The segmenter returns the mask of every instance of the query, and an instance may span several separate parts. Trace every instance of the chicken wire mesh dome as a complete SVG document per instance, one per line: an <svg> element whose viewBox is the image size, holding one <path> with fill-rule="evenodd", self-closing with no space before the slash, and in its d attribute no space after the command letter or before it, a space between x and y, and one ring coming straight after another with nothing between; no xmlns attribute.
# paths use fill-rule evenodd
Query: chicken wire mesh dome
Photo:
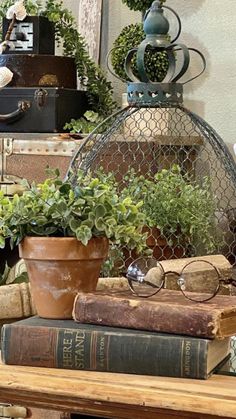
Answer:
<svg viewBox="0 0 236 419"><path fill-rule="evenodd" d="M72 173L72 181L78 169L95 172L102 167L105 172L112 172L124 193L128 190L135 200L143 200L143 207L147 214L147 243L157 260L202 255L213 253L223 253L233 265L236 265L236 165L224 142L212 127L200 117L183 106L183 87L184 83L180 81L188 69L190 62L190 53L198 53L204 65L201 74L205 69L205 60L200 51L175 43L181 32L181 23L177 14L171 9L155 0L143 19L146 38L138 47L134 47L127 55L125 63L128 84L127 97L128 104L97 127L83 142L73 157L68 175ZM145 68L145 57L147 50L159 53L165 52L168 66L165 76L162 81L157 83L150 80ZM169 23L164 14L164 8L171 10L177 18L179 28L175 40L168 39ZM114 256L123 258L123 262L118 266L122 269L136 256L134 251L115 248ZM131 66L135 59L137 70L135 75Z"/></svg>

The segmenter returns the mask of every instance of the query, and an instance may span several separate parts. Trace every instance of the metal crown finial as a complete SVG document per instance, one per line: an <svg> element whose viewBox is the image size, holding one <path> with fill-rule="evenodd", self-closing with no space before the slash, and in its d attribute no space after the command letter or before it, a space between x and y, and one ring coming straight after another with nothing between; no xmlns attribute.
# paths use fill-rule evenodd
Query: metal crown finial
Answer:
<svg viewBox="0 0 236 419"><path fill-rule="evenodd" d="M201 52L193 48L189 48L183 44L174 43L179 37L181 33L181 22L177 13L169 7L162 5L159 0L155 0L147 11L144 17L144 22L143 26L146 36L139 46L130 50L126 56L125 65L125 71L128 78L133 82L128 82L128 100L130 104L136 104L140 102L144 102L148 104L154 105L161 102L182 102L183 85L200 76L205 71L206 63L204 56ZM145 61L147 51L154 53L161 53L165 52L168 63L168 68L165 76L161 82L157 83L152 80L150 80L146 70ZM199 74L182 83L177 83L187 71L190 63L190 50L196 53L202 58L203 68ZM163 9L169 9L175 16L178 23L178 28L176 37L170 41L169 30L169 20L165 17ZM133 58L136 54L137 77L135 76L132 67ZM182 65L178 64L178 72L176 63L178 60L179 51L182 53Z"/></svg>

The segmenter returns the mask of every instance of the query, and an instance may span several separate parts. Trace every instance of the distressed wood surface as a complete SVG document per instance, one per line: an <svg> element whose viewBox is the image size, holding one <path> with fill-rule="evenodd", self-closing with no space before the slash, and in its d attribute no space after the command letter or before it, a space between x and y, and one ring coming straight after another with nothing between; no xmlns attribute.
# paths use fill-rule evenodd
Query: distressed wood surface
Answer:
<svg viewBox="0 0 236 419"><path fill-rule="evenodd" d="M236 418L236 381L234 377L216 375L207 380L192 380L158 377L152 377L132 375L49 369L0 365L0 402L7 402L16 403L23 406L62 411L67 411L104 416L108 418L140 418L144 419L177 417L186 418L190 417L198 419L205 418Z"/></svg>
<svg viewBox="0 0 236 419"><path fill-rule="evenodd" d="M79 31L86 41L89 49L89 53L96 63L99 63L100 47L101 21L102 11L102 0L80 0L79 5L79 18L78 25Z"/></svg>

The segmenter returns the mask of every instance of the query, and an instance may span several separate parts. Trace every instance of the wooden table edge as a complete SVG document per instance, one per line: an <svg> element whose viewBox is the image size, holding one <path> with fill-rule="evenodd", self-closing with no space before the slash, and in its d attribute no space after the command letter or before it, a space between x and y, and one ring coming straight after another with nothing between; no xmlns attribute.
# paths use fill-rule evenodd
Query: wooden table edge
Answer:
<svg viewBox="0 0 236 419"><path fill-rule="evenodd" d="M25 406L42 408L54 410L62 410L74 412L109 414L109 417L129 418L131 413L135 417L142 412L142 418L155 418L158 412L168 412L174 416L181 411L183 417L191 411L191 417L202 418L212 417L231 418L236 418L236 382L234 377L216 375L207 380L195 380L106 373L50 369L0 365L0 401L20 404Z"/></svg>

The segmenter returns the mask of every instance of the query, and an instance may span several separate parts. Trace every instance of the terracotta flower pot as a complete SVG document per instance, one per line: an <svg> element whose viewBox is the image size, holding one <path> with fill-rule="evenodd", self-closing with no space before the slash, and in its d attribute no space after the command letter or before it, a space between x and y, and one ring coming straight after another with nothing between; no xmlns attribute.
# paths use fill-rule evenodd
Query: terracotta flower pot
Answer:
<svg viewBox="0 0 236 419"><path fill-rule="evenodd" d="M72 318L72 312L74 299L78 291L90 292L96 289L100 271L103 260L107 257L109 244L107 238L103 237L96 238L92 238L86 247L74 238L62 237L27 237L19 244L19 249L20 255L25 261L30 280L33 298L37 311L38 315L45 318L58 319L67 319Z"/></svg>

